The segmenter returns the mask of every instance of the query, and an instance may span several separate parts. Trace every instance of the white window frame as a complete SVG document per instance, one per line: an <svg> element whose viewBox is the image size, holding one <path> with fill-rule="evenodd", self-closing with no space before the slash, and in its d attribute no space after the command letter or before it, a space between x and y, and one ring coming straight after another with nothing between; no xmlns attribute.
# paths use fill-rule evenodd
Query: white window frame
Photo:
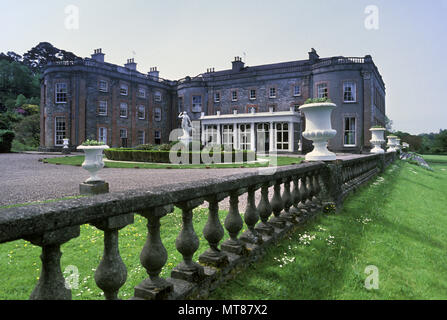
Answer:
<svg viewBox="0 0 447 320"><path fill-rule="evenodd" d="M219 125L206 125L205 128L205 140L207 145L212 145L217 144L218 135L218 131L217 126Z"/></svg>
<svg viewBox="0 0 447 320"><path fill-rule="evenodd" d="M322 83L317 84L317 98L329 98L328 82L324 82ZM324 90L325 92L322 91Z"/></svg>
<svg viewBox="0 0 447 320"><path fill-rule="evenodd" d="M356 83L353 81L344 81L343 84L343 99L344 103L353 103L357 102L356 91ZM352 100L346 100L346 94L349 93L350 93ZM348 93L348 91L347 89L350 89Z"/></svg>
<svg viewBox="0 0 447 320"><path fill-rule="evenodd" d="M127 138L128 138L128 130L125 128L121 128L120 131L120 139Z"/></svg>
<svg viewBox="0 0 447 320"><path fill-rule="evenodd" d="M68 86L66 82L59 82L55 84L55 103L58 104L66 104L68 100Z"/></svg>
<svg viewBox="0 0 447 320"><path fill-rule="evenodd" d="M257 94L256 89L250 89L249 94L249 99L252 100L256 100L256 98Z"/></svg>
<svg viewBox="0 0 447 320"><path fill-rule="evenodd" d="M192 98L192 112L201 112L202 110L203 100L202 95L193 95ZM196 97L200 99L200 102L194 101Z"/></svg>
<svg viewBox="0 0 447 320"><path fill-rule="evenodd" d="M157 141L158 139L161 145L161 132L157 130L157 131L154 132L154 142L157 143L156 139Z"/></svg>
<svg viewBox="0 0 447 320"><path fill-rule="evenodd" d="M277 96L276 87L270 87L269 90L269 98L276 98Z"/></svg>
<svg viewBox="0 0 447 320"><path fill-rule="evenodd" d="M55 131L54 129L55 137L55 146L62 146L63 144L63 139L66 138L67 128L66 116L56 116L54 120L55 122L55 127L54 125ZM60 126L58 126L58 120L59 120L62 119L63 125L63 130L60 129ZM60 143L57 142L59 141Z"/></svg>
<svg viewBox="0 0 447 320"><path fill-rule="evenodd" d="M356 147L357 145L357 136L356 132L357 126L357 121L356 117L350 116L346 116L344 117L343 126L343 143L344 147ZM352 133L354 137L353 140L354 140L354 144L346 144L346 134L350 134L348 133ZM354 120L354 129L351 129L351 125L351 123L350 122L348 127L350 128L350 129L346 129L346 122L347 120L350 121Z"/></svg>
<svg viewBox="0 0 447 320"><path fill-rule="evenodd" d="M156 91L154 94L154 101L157 102L161 102L162 100L162 95L160 91Z"/></svg>
<svg viewBox="0 0 447 320"><path fill-rule="evenodd" d="M232 94L232 100L233 102L238 101L238 92L237 90L233 90L231 94Z"/></svg>
<svg viewBox="0 0 447 320"><path fill-rule="evenodd" d="M99 80L99 91L102 92L108 92L108 82L104 80ZM105 84L105 86L104 86L101 84Z"/></svg>
<svg viewBox="0 0 447 320"><path fill-rule="evenodd" d="M155 109L154 107L154 121L160 122L162 119L162 111L160 107L156 107Z"/></svg>
<svg viewBox="0 0 447 320"><path fill-rule="evenodd" d="M102 143L107 144L107 128L105 127L98 127L98 141L100 142L104 142Z"/></svg>
<svg viewBox="0 0 447 320"><path fill-rule="evenodd" d="M144 145L145 143L145 131L143 130L138 130L137 135L137 141L138 145Z"/></svg>
<svg viewBox="0 0 447 320"><path fill-rule="evenodd" d="M301 86L299 85L294 85L293 90L293 96L296 97L301 96ZM298 91L297 89L298 87Z"/></svg>
<svg viewBox="0 0 447 320"><path fill-rule="evenodd" d="M139 88L138 91L138 97L144 99L146 98L146 89L142 88Z"/></svg>
<svg viewBox="0 0 447 320"><path fill-rule="evenodd" d="M281 122L279 123L275 123L275 137L276 149L279 151L289 151L289 143L290 145L289 136L289 130L290 128L288 123L286 122Z"/></svg>
<svg viewBox="0 0 447 320"><path fill-rule="evenodd" d="M128 91L129 89L127 85L123 84L121 84L120 87L120 95L124 96L128 96Z"/></svg>
<svg viewBox="0 0 447 320"><path fill-rule="evenodd" d="M238 129L239 135L239 149L244 150L251 150L251 124L240 124Z"/></svg>
<svg viewBox="0 0 447 320"><path fill-rule="evenodd" d="M220 101L221 99L220 92L215 92L214 95L214 101L215 103L219 103L222 101Z"/></svg>
<svg viewBox="0 0 447 320"><path fill-rule="evenodd" d="M138 106L137 115L139 120L145 120L146 116L146 109L144 105L140 105ZM142 117L139 115L142 113ZM142 109L142 112L141 111Z"/></svg>
<svg viewBox="0 0 447 320"><path fill-rule="evenodd" d="M224 124L226 125L222 125L222 143L224 146L228 146L231 148L233 148L234 142L234 126L231 124Z"/></svg>
<svg viewBox="0 0 447 320"><path fill-rule="evenodd" d="M107 101L105 100L100 100L98 104L98 115L101 116L107 116L108 112L108 108Z"/></svg>
<svg viewBox="0 0 447 320"><path fill-rule="evenodd" d="M120 113L120 118L128 118L128 104L126 103L120 103L120 110L119 115ZM125 110L125 115L122 114L122 111ZM125 109L124 107L125 105Z"/></svg>

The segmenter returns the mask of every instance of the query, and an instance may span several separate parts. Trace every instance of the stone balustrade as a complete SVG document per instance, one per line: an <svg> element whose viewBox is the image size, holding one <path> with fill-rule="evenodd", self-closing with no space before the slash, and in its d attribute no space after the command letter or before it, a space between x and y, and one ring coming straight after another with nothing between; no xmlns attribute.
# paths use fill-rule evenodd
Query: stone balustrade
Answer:
<svg viewBox="0 0 447 320"><path fill-rule="evenodd" d="M133 299L181 299L205 297L221 283L228 280L238 271L242 271L248 264L257 260L269 245L283 238L305 220L319 213L324 205L330 203L341 205L345 196L394 161L396 153L360 156L353 159L330 162L311 162L279 168L271 175L263 175L258 172L246 173L210 180L202 180L190 185L176 184L37 205L5 209L0 216L0 244L23 238L42 248L41 263L41 275L31 295L30 299L71 299L71 291L66 288L60 265L61 245L80 235L80 225L90 224L104 232L104 250L103 257L95 273L96 285L103 290L105 298L109 300L118 299L120 289L127 280L127 269L120 256L119 245L119 230L134 222L134 214L139 214L147 220L147 239L139 257L149 277L135 287ZM167 261L168 254L160 234L160 219L173 211L175 206L182 210L182 226L176 241L176 248L184 259L173 269L169 278L165 279L159 276ZM204 203L208 203L209 215L203 234L209 246L194 262L193 257L199 247L199 237L193 226L193 210ZM218 216L219 202L230 197L230 207L223 225ZM245 209L239 206L240 195L248 195ZM255 203L255 194L259 190L261 195L259 203ZM225 229L229 234L229 239L222 243ZM272 186L274 191L271 200L268 192ZM241 233L245 223L247 231Z"/></svg>

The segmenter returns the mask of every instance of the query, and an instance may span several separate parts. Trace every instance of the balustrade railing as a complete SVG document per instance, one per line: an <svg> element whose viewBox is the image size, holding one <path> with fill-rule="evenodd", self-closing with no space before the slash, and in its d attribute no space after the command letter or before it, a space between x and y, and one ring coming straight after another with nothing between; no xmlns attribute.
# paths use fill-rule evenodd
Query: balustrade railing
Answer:
<svg viewBox="0 0 447 320"><path fill-rule="evenodd" d="M119 230L134 222L134 214L139 214L147 220L147 239L140 256L141 265L147 270L148 277L135 287L133 299L181 299L200 296L203 291L215 286L234 270L252 261L262 253L265 246L279 239L305 218L320 211L324 203L333 201L329 190L332 184L330 167L322 161L278 168L273 175L263 175L256 172L236 175L213 180L202 180L191 185L177 184L63 201L42 205L34 205L3 210L0 216L0 244L23 238L42 248L42 262L41 275L30 299L71 299L71 291L66 288L60 265L61 245L79 236L81 224L91 224L104 232L104 253L95 273L96 284L104 293L106 300L119 299L119 290L127 280L127 269L121 258L119 248ZM377 173L384 158L379 155L371 155L335 164L341 171L342 193L345 194ZM160 219L174 210L174 205L182 211L182 225L175 244L183 259L172 271L170 278L164 279L160 275L167 261L168 254L160 234ZM206 202L208 203L208 219L202 234L210 246L194 262L193 258L199 247L199 237L193 225L193 210ZM230 196L230 206L223 225L218 216L219 202ZM239 198L242 194L247 196L246 208L240 208ZM262 196L257 206L255 195L258 190ZM225 229L229 233L229 239L222 243ZM273 186L273 197L269 199L269 190ZM241 234L245 223L246 231Z"/></svg>

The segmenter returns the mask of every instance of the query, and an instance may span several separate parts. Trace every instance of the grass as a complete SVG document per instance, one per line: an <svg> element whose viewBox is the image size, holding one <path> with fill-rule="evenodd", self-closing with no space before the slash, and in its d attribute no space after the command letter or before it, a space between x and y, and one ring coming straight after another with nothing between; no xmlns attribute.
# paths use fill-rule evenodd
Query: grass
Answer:
<svg viewBox="0 0 447 320"><path fill-rule="evenodd" d="M388 171L346 199L343 209L339 213L320 217L305 226L295 234L270 250L260 263L250 266L249 270L225 286L221 286L212 294L211 299L251 299L255 300L270 299L441 299L447 299L447 275L443 271L447 262L447 231L445 227L447 223L446 207L447 201L447 157L441 158L435 157L437 161L442 160L444 164L432 164L434 171L432 172L418 166L402 162L392 165ZM366 268L371 265L377 267L379 274L379 290L369 290L365 288Z"/></svg>
<svg viewBox="0 0 447 320"><path fill-rule="evenodd" d="M105 162L105 168L130 168L151 169L204 169L209 168L213 169L218 168L246 168L267 167L270 163L256 163L234 164L211 164L207 165L203 164L180 165L166 164L140 163L112 162ZM84 160L84 156L66 156L68 157L47 158L42 161L52 164L62 165L81 166ZM303 158L280 156L276 157L276 165L281 166L297 164L304 160ZM269 157L259 157L261 158L270 160L271 164L275 163L273 158L271 161Z"/></svg>

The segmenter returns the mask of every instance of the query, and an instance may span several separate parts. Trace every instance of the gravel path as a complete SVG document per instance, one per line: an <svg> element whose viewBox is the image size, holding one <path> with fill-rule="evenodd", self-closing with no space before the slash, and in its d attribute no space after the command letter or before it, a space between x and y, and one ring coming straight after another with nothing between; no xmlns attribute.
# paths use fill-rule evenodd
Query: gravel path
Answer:
<svg viewBox="0 0 447 320"><path fill-rule="evenodd" d="M0 206L46 200L79 195L79 184L89 177L89 173L80 167L38 163L38 159L51 156L36 154L0 154ZM112 192L152 187L162 185L182 182L189 183L199 180L231 175L243 172L257 171L257 168L213 169L123 169L108 168L102 170L99 175L109 183L111 193ZM246 195L242 195L241 200L241 208L245 208ZM221 208L229 208L227 199L222 202Z"/></svg>

